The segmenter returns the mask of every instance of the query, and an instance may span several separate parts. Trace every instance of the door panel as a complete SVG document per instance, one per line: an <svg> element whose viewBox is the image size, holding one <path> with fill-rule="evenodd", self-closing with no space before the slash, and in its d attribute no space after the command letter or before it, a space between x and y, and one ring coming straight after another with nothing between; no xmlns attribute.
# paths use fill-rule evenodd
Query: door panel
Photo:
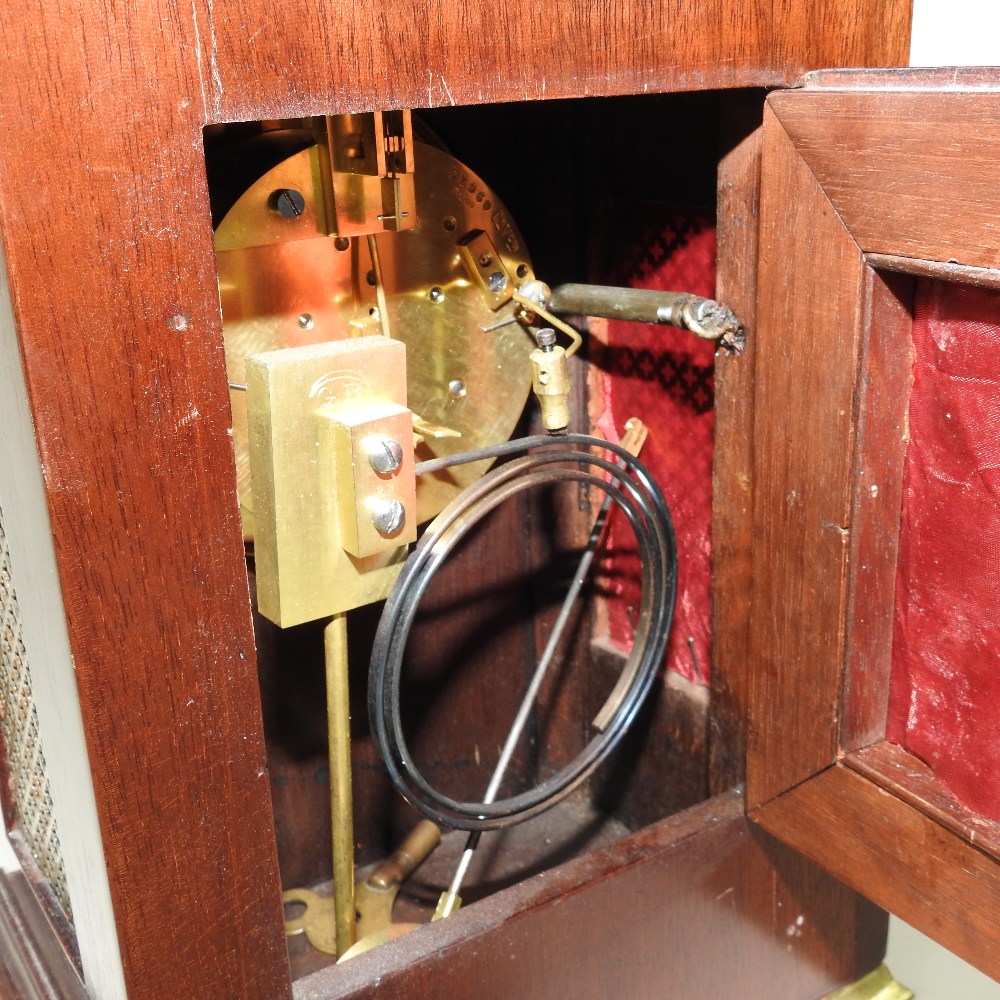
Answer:
<svg viewBox="0 0 1000 1000"><path fill-rule="evenodd" d="M961 802L923 762L885 740L893 640L903 467L909 435L913 286L918 276L996 287L1000 192L992 181L1000 131L1000 78L979 72L871 71L812 75L803 90L772 94L765 117L757 351L761 370L755 397L755 499L749 671L752 677L747 802L757 823L996 978L1000 975L1000 856L997 824ZM984 746L996 739L996 727L985 727Z"/></svg>

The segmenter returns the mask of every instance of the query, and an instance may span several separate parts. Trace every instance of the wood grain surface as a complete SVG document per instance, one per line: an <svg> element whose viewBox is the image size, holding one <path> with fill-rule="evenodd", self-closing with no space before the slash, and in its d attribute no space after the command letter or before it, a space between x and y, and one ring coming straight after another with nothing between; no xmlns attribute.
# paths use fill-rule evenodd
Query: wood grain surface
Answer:
<svg viewBox="0 0 1000 1000"><path fill-rule="evenodd" d="M293 5L261 0L252 5L197 3L190 42L196 47L205 120L218 121L393 107L415 107L583 96L788 84L806 70L827 66L898 65L907 61L911 3L860 0L847 6L834 0L703 0L694 6L686 0L558 0L545 4L514 3L500 8L487 2L382 0L378 4L328 5L318 0L299 0Z"/></svg>
<svg viewBox="0 0 1000 1000"><path fill-rule="evenodd" d="M770 109L765 112L761 204L753 458L754 503L749 653L751 723L747 764L748 800L752 806L811 776L834 759L843 658L857 377L869 273L852 238ZM789 261L816 260L815 268L789 268Z"/></svg>
<svg viewBox="0 0 1000 1000"><path fill-rule="evenodd" d="M936 777L926 764L897 745L884 741L880 741L848 755L844 759L844 764L926 814L961 838L985 853L1000 859L1000 822L979 816L958 801Z"/></svg>
<svg viewBox="0 0 1000 1000"><path fill-rule="evenodd" d="M947 262L921 260L893 254L865 253L866 263L877 270L955 283L987 288L1000 289L1000 270L991 268L969 267Z"/></svg>
<svg viewBox="0 0 1000 1000"><path fill-rule="evenodd" d="M894 575L912 349L909 333L913 274L995 285L997 194L987 190L1000 129L997 77L971 73L972 92L961 91L961 74L911 73L820 74L813 89L772 95L765 119L757 359L769 357L768 377L757 377L754 481L761 484L753 516L760 543L750 642L754 688L747 776L752 818L787 843L994 977L1000 975L1000 932L996 920L1000 874L995 826L956 803L918 760L883 742L895 595ZM804 473L817 492L807 513L850 496L840 559L816 533L788 534L785 507ZM808 300L821 288L827 329L835 332L837 359L802 356L794 319L803 309L787 296ZM806 362L807 393L772 360L784 350ZM782 267L767 258L778 247L794 251ZM791 399L795 425L779 412ZM782 719L788 720L784 745L777 739ZM797 430L800 414L812 430Z"/></svg>
<svg viewBox="0 0 1000 1000"><path fill-rule="evenodd" d="M394 942L391 947L367 953L342 966L321 971L296 983L296 1000L390 996L404 1000L473 996L486 1000L573 996L585 1000L613 997L655 1000L665 997L738 996L747 1000L813 1000L879 963L885 928L885 915L745 821L741 796L731 792L657 824L597 853L577 859Z"/></svg>
<svg viewBox="0 0 1000 1000"><path fill-rule="evenodd" d="M934 90L804 91L774 95L770 106L862 250L984 268L1000 266L1000 195L988 170L984 172L977 164L993 163L1000 154L1000 106L995 93L987 90L963 91L950 85Z"/></svg>
<svg viewBox="0 0 1000 1000"><path fill-rule="evenodd" d="M759 127L726 154L719 165L717 238L718 242L717 297L738 315L746 332L746 346L740 357L718 352L715 361L715 430L712 495L712 692L709 728L709 784L714 793L735 786L745 778L746 723L750 680L746 652L750 623L750 593L753 577L752 553L753 395L756 348L756 303L761 135Z"/></svg>
<svg viewBox="0 0 1000 1000"><path fill-rule="evenodd" d="M437 2L360 4L206 2L120 5L43 1L30 11L10 7L0 13L5 72L0 90L0 206L12 300L38 437L116 918L130 997L289 996L247 583L233 476L219 306L201 129L210 122L369 108L780 83L815 65L898 62L905 59L910 4L721 0L701 4L564 0L548 5Z"/></svg>
<svg viewBox="0 0 1000 1000"><path fill-rule="evenodd" d="M844 751L868 745L885 735L895 608L896 566L902 498L903 465L908 437L908 416L913 348L911 338L913 282L900 274L881 275L870 273L858 389L856 454L854 460L849 586L845 675L841 697L839 744Z"/></svg>
<svg viewBox="0 0 1000 1000"><path fill-rule="evenodd" d="M993 978L1000 978L1000 931L996 919L1000 898L1000 868L995 859L952 833L922 811L845 766L836 765L751 813L753 820L880 905L899 916Z"/></svg>

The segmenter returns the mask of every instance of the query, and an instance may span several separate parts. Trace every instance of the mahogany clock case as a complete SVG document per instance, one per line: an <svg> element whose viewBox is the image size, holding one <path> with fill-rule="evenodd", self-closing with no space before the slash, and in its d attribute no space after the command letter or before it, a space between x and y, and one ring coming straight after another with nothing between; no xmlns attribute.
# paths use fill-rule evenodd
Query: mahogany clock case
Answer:
<svg viewBox="0 0 1000 1000"><path fill-rule="evenodd" d="M43 529L25 529L23 548L52 584L25 615L58 623L65 640L52 660L55 732L47 751L55 768L86 793L68 839L74 925L84 977L101 996L291 996L282 922L280 874L243 546L230 469L229 416L203 140L206 125L381 108L470 105L789 84L808 67L902 62L909 28L909 4L703 4L679 19L657 4L583 5L567 0L548 10L505 7L505 32L466 32L468 23L490 23L495 12L442 2L427 10L396 3L336 10L305 2L277 14L262 4L238 11L220 4L146 10L91 7L0 15L0 32L9 68L0 91L4 119L41 123L52 142L29 142L10 129L0 139L0 201L8 279L4 350L24 379L5 399L17 489L49 517ZM816 996L871 966L879 956L851 942L878 940L879 913L747 825L732 795L655 825L482 909L400 945L401 966L392 974L401 996L441 992L439 971L455 993L474 980L504 995L545 995L573 974L583 996L611 991L618 962L579 963L619 912L588 904L633 877L644 887L623 927L680 927L703 939L723 908L733 907L745 932L732 972L753 996L786 975L789 995ZM715 643L712 722L719 735L696 746L679 806L738 782L745 743L748 532L746 378L727 361L717 372ZM757 156L743 111L724 114L722 97L703 95L710 157L730 148L720 171L720 293L754 326ZM655 936L627 933L613 954L638 957L636 995L678 973ZM25 996L59 995L60 986L45 986L44 963L10 959ZM379 958L314 991L374 991ZM561 266L549 249L578 228L562 214L540 228L538 260ZM580 157L589 169L623 154L590 132ZM521 934L516 988L496 971L513 929ZM801 936L788 939L785 909L796 905L813 915ZM559 913L575 914L558 928L559 948L534 950L540 928L557 928ZM683 966L685 982L707 982L722 971L709 962ZM750 957L761 932L770 945L756 954L788 957L786 963ZM577 239L574 260L592 263L599 255ZM531 196L521 219L549 219ZM503 149L511 157L533 141L515 135ZM705 873L677 893L679 871ZM559 169L558 183L577 184L572 163ZM726 118L737 123L720 146L716 137ZM635 148L645 150L647 132L639 121ZM13 932L29 955L31 937Z"/></svg>

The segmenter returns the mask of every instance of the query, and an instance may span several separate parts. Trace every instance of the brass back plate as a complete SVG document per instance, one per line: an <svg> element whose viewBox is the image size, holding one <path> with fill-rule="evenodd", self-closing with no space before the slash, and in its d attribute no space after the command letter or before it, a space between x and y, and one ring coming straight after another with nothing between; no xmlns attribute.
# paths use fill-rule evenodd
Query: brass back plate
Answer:
<svg viewBox="0 0 1000 1000"><path fill-rule="evenodd" d="M514 430L531 386L527 357L534 345L517 322L484 333L482 328L514 315L513 302L498 308L469 275L457 243L472 230L487 232L506 272L522 281L533 277L521 236L503 206L479 178L448 154L424 144L414 143L418 226L404 232L376 236L391 336L407 345L408 407L427 423L455 429L461 437L427 439L418 446L417 461L506 440ZM245 357L280 348L382 333L367 240L338 241L317 234L310 149L288 158L249 187L220 225L216 237L228 377L232 383L245 384ZM417 498L420 521L432 516L459 490L486 471L483 462L420 481ZM244 393L234 390L232 400L239 492L247 533L252 535L253 500L250 488ZM270 207L277 189L293 189L305 196L302 214L292 220L280 217Z"/></svg>

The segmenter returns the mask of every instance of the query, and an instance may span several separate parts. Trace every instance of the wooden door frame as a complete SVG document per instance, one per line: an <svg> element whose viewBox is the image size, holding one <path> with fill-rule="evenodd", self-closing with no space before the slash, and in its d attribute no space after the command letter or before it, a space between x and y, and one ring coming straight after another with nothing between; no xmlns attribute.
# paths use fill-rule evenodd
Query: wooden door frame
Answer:
<svg viewBox="0 0 1000 1000"><path fill-rule="evenodd" d="M775 93L769 98L764 122L754 436L754 500L749 655L748 809L757 823L875 901L908 921L997 979L1000 972L1000 824L984 821L955 802L920 761L885 741L903 466L912 351L910 302L914 275L1000 286L1000 242L996 238L1000 194L990 173L1000 154L1000 76L979 71L815 73L801 90Z"/></svg>

